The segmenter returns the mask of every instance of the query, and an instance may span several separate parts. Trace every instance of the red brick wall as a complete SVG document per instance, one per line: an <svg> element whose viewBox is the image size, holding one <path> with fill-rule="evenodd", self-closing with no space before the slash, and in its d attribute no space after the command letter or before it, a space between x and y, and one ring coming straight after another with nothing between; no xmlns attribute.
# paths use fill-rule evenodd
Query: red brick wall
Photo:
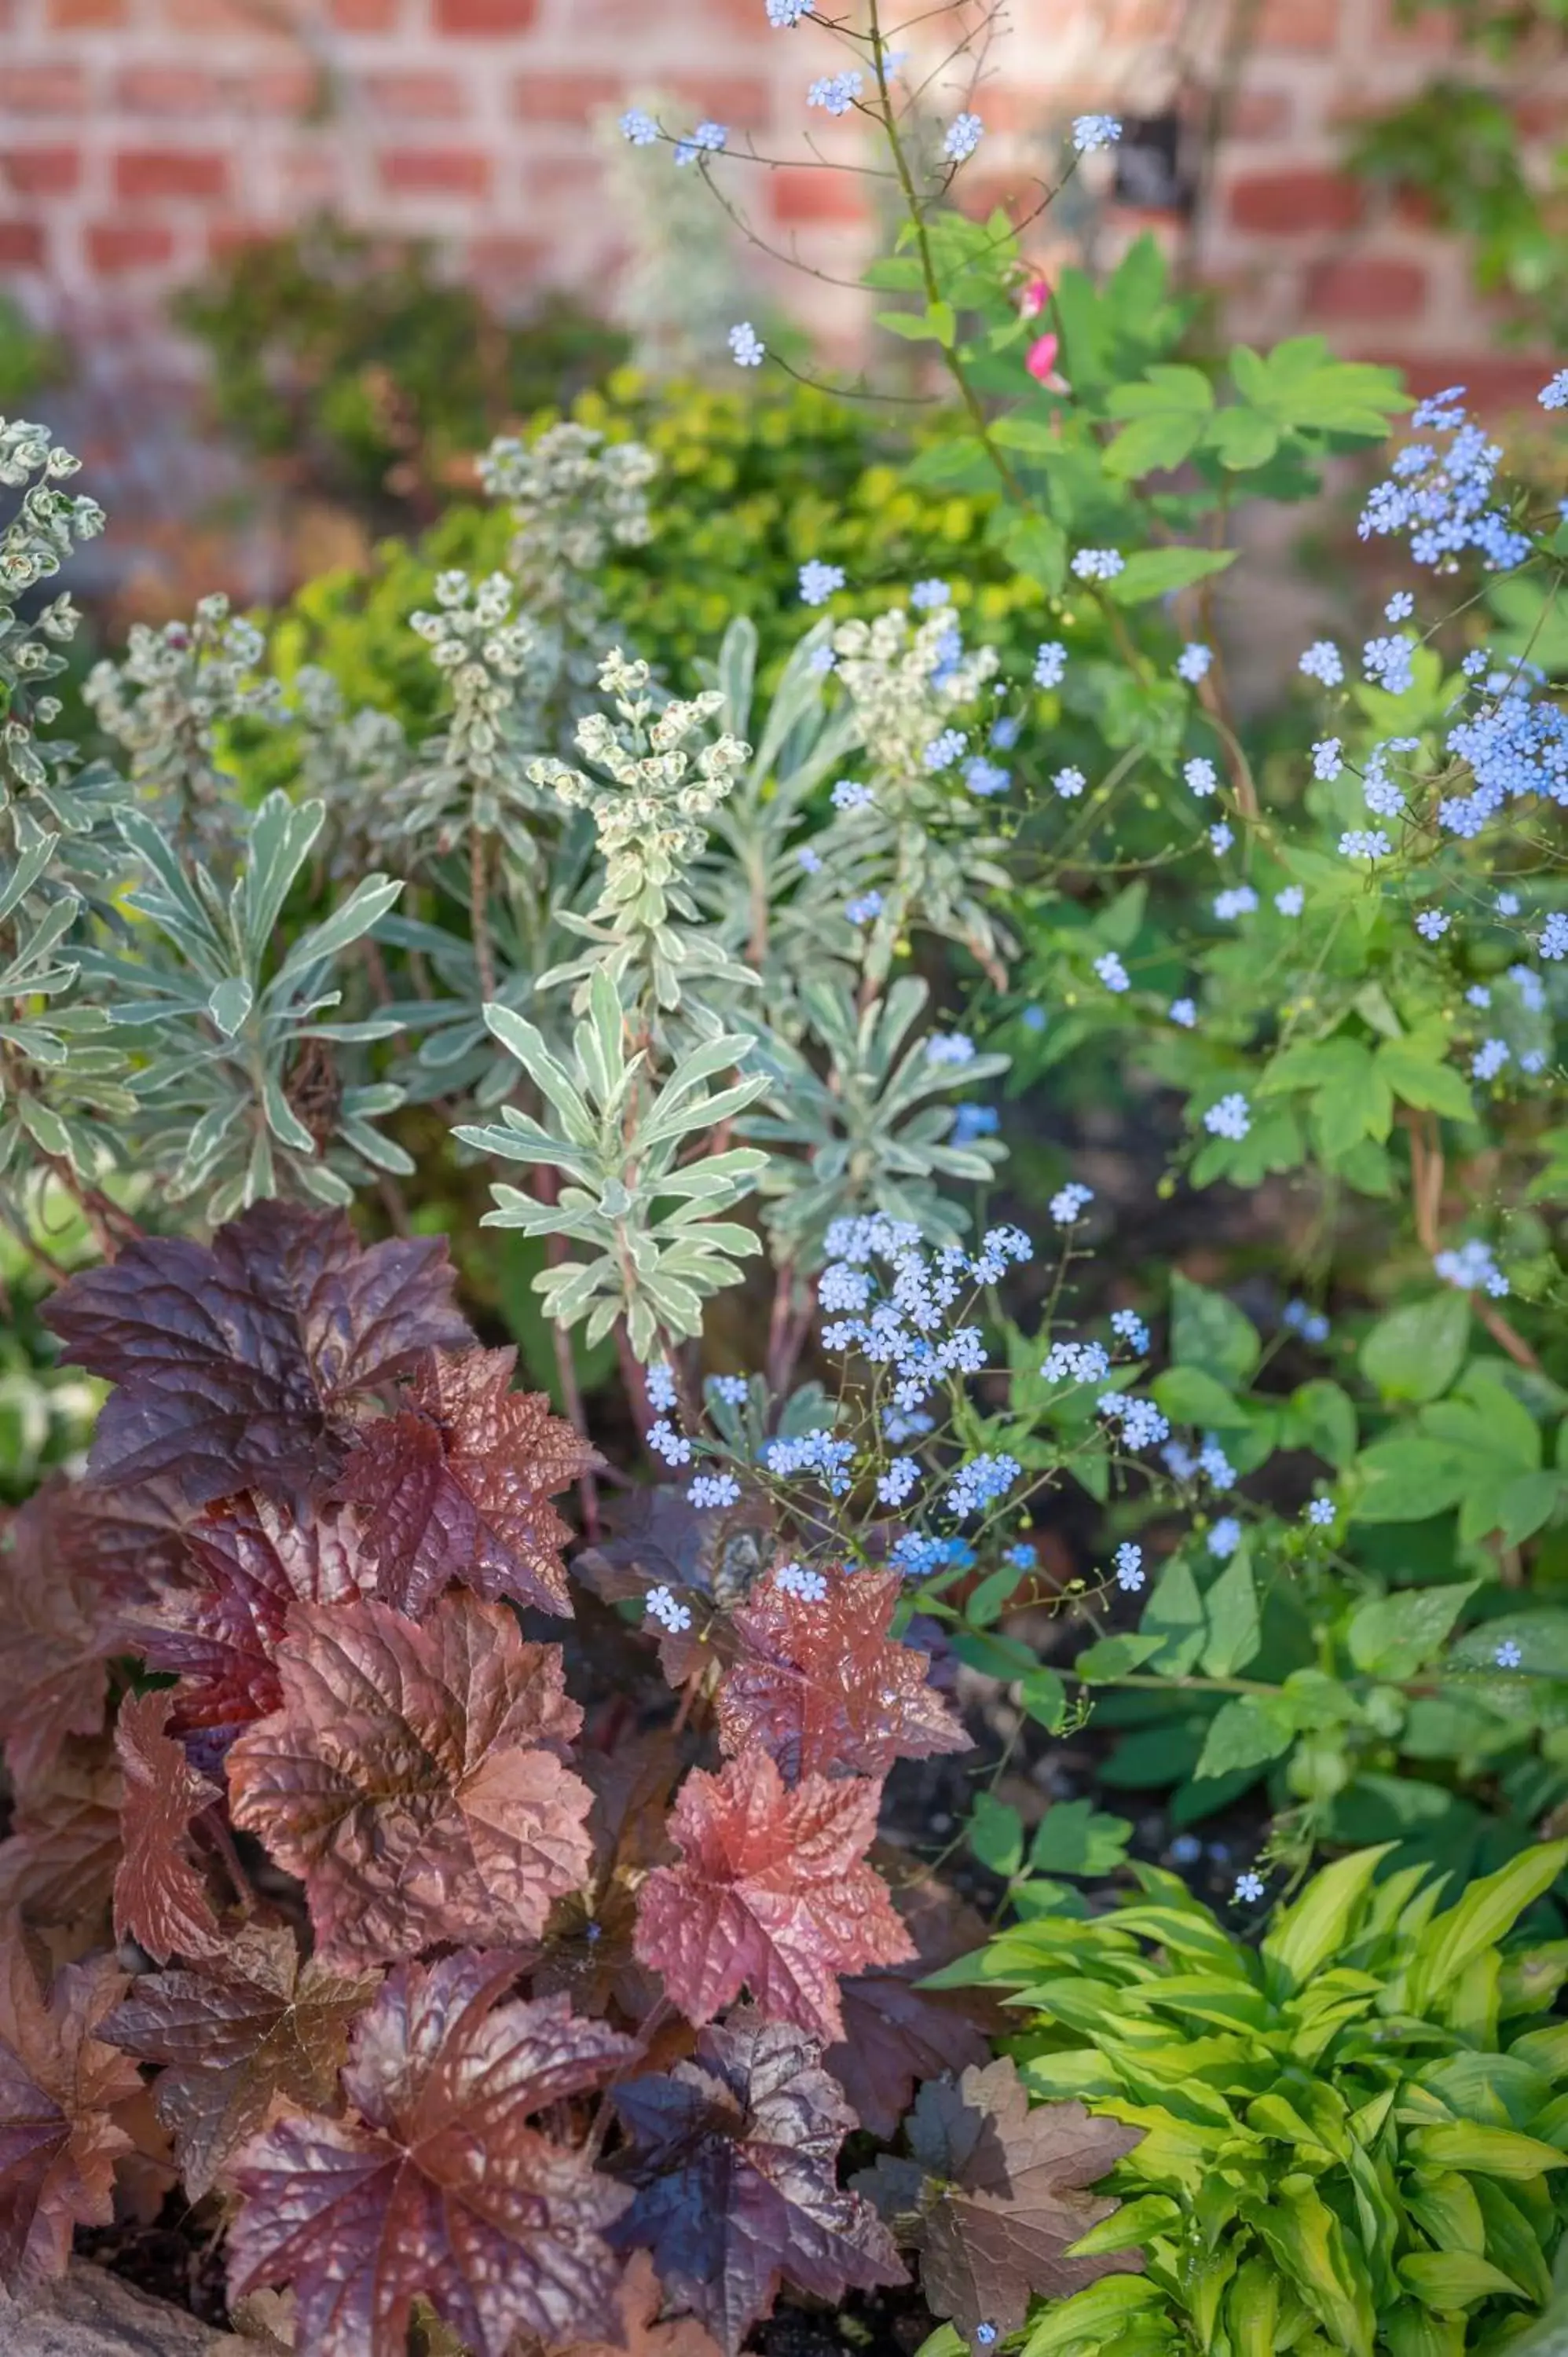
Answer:
<svg viewBox="0 0 1568 2357"><path fill-rule="evenodd" d="M760 0L0 0L0 272L40 317L146 333L166 289L199 272L210 255L324 205L359 221L434 235L507 298L546 282L601 292L615 264L617 231L587 124L592 110L653 85L755 135L768 156L802 155L804 83L843 58L820 28L772 32ZM1463 253L1402 210L1380 215L1335 172L1336 136L1348 116L1414 89L1441 59L1433 28L1398 30L1390 0L1264 0L1198 236L1202 267L1225 288L1233 327L1259 338L1320 325L1343 348L1405 360L1421 378L1477 377L1491 325L1470 292ZM977 103L991 130L969 176L986 188L1046 155L1047 128L1082 106L1148 111L1214 75L1216 0L1011 0L1011 24ZM828 268L854 260L864 231L854 185L797 168L741 173L758 228ZM1568 68L1531 72L1530 121L1536 136L1560 136ZM843 330L853 316L844 303L797 280L793 299ZM1536 366L1490 361L1487 382L1531 384ZM853 135L817 116L824 145L853 153ZM918 38L933 48L947 28L928 25Z"/></svg>

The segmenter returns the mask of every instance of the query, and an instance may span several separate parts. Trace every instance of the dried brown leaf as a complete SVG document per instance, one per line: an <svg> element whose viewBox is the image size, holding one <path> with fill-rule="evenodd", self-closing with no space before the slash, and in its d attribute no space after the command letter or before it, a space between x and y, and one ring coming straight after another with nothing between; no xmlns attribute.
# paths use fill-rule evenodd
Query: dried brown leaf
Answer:
<svg viewBox="0 0 1568 2357"><path fill-rule="evenodd" d="M1064 2298L1109 2273L1140 2271L1141 2254L1127 2250L1088 2258L1068 2257L1069 2247L1117 2208L1115 2200L1086 2191L1141 2140L1142 2131L1091 2115L1077 2102L1031 2106L1014 2061L1006 2059L964 2072L958 2082L927 2082L906 2127L912 2161L884 2158L854 2182L921 2252L921 2288L933 2311L972 2338L983 2324L1004 2339L1022 2327L1031 2294Z"/></svg>

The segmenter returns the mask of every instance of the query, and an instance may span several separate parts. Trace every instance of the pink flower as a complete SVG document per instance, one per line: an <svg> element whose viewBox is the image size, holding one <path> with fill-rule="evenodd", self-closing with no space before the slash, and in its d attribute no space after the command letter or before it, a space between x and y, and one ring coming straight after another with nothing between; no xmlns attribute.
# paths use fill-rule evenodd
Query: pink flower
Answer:
<svg viewBox="0 0 1568 2357"><path fill-rule="evenodd" d="M1052 376L1058 350L1058 339L1056 334L1047 332L1032 343L1026 356L1025 366L1029 374L1041 383L1047 383Z"/></svg>
<svg viewBox="0 0 1568 2357"><path fill-rule="evenodd" d="M1037 274L1027 282L1023 291L1020 302L1021 316L1026 320L1037 316L1052 298L1052 289L1048 281L1043 274Z"/></svg>

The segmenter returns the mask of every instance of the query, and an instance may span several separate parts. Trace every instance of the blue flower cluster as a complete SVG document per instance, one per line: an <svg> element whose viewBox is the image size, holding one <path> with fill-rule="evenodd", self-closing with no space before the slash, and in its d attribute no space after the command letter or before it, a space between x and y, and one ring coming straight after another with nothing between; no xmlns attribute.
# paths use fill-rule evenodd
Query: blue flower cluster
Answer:
<svg viewBox="0 0 1568 2357"><path fill-rule="evenodd" d="M1503 452L1467 414L1459 398L1466 388L1456 385L1421 403L1412 416L1414 428L1437 438L1406 445L1395 457L1389 478L1373 488L1359 522L1360 537L1400 536L1407 539L1412 558L1418 565L1452 571L1463 551L1477 550L1489 569L1505 569L1521 563L1530 551L1530 540L1512 527L1503 508L1494 501L1495 479Z"/></svg>

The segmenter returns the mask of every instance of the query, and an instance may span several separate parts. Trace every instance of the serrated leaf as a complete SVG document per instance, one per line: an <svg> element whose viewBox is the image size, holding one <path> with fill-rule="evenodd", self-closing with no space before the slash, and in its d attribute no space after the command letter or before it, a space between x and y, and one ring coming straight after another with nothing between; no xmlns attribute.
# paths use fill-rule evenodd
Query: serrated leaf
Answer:
<svg viewBox="0 0 1568 2357"><path fill-rule="evenodd" d="M909 1958L915 1952L879 1876L863 1861L875 1830L881 1782L809 1776L789 1791L768 1752L753 1745L714 1775L694 1769L683 1782L670 1818L670 1834L682 1854L679 1865L657 1867L642 1889L635 1949L639 1961L662 1975L671 2000L695 2023L709 2021L747 1988L764 2018L788 2020L830 2042L843 2035L837 1975Z"/></svg>
<svg viewBox="0 0 1568 2357"><path fill-rule="evenodd" d="M970 1748L972 1738L949 1705L929 1683L929 1657L887 1634L902 1587L900 1574L825 1571L827 1592L821 1599L808 1599L768 1578L757 1584L731 1620L742 1650L726 1670L716 1697L720 1740L727 1754L760 1742L792 1783L808 1774L885 1775L897 1758L924 1758Z"/></svg>
<svg viewBox="0 0 1568 2357"><path fill-rule="evenodd" d="M461 1950L430 1965L399 1966L359 2023L343 2083L358 2122L307 2116L282 2121L245 2147L232 2170L242 2201L229 2238L231 2295L270 2283L294 2288L298 2344L317 2357L404 2357L414 2298L424 2294L477 2357L503 2357L515 2334L532 2332L553 2346L593 2331L611 2306L620 2272L605 2236L628 2203L626 2191L530 2122L529 2115L597 2083L636 2050L609 2027L574 2017L563 1998L497 2003L518 1974L520 1957Z"/></svg>
<svg viewBox="0 0 1568 2357"><path fill-rule="evenodd" d="M251 1486L274 1494L311 1484L337 1464L334 1426L356 1398L396 1378L424 1348L464 1348L473 1338L449 1301L452 1279L443 1240L391 1240L362 1250L344 1215L266 1200L217 1232L209 1248L178 1239L137 1240L113 1264L74 1277L47 1303L43 1317L64 1343L67 1360L115 1383L98 1422L89 1464L95 1480L130 1482L171 1474L195 1504Z"/></svg>
<svg viewBox="0 0 1568 2357"><path fill-rule="evenodd" d="M906 2127L912 2160L884 2159L856 2181L921 2251L921 2289L934 2313L950 2319L972 2340L983 2324L1004 2339L1021 2328L1032 2293L1061 2298L1110 2273L1137 2270L1142 2258L1131 2251L1069 2256L1069 2246L1112 2213L1115 2202L1086 2191L1140 2142L1140 2130L1090 2115L1078 2103L1031 2107L1015 2062L1004 2060L965 2072L957 2083L928 2083Z"/></svg>
<svg viewBox="0 0 1568 2357"><path fill-rule="evenodd" d="M765 2021L746 2007L725 2025L702 2030L694 2055L664 2076L646 2076L617 2084L611 2098L633 2141L620 2166L635 2197L613 2233L619 2246L647 2245L671 2300L696 2313L730 2357L735 2357L751 2325L770 2311L781 2277L810 2297L836 2303L851 2286L867 2289L906 2279L891 2241L868 2201L837 2185L834 2165L839 2146L856 2123L837 2084L821 2066L821 2052L796 2029Z"/></svg>
<svg viewBox="0 0 1568 2357"><path fill-rule="evenodd" d="M585 1823L592 1796L559 1756L581 1725L581 1710L564 1695L559 1648L525 1643L510 1611L457 1589L442 1598L421 1625L367 1598L332 1606L295 1605L276 1657L283 1707L244 1732L228 1752L227 1768L234 1822L260 1836L278 1862L305 1879L320 1955L338 1969L410 1953L439 1941L538 1936L553 1900L582 1881L592 1855Z"/></svg>

